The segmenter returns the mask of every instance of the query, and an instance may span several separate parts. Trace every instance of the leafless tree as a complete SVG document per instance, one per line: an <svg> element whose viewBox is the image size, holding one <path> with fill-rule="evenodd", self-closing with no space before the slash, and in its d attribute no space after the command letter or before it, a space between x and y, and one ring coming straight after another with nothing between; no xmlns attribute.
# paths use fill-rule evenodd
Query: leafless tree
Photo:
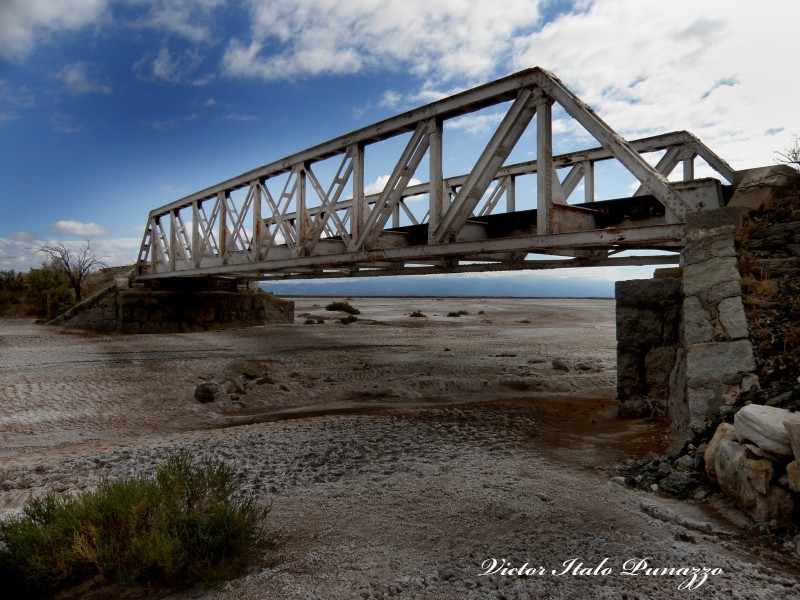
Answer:
<svg viewBox="0 0 800 600"><path fill-rule="evenodd" d="M95 254L91 247L90 239L86 239L84 246L74 251L62 242L57 242L52 245L45 245L38 247L37 251L49 256L51 266L65 275L74 291L76 302L80 301L82 297L81 292L84 283L88 275L93 271L107 266L105 262Z"/></svg>
<svg viewBox="0 0 800 600"><path fill-rule="evenodd" d="M776 151L775 153L777 157L776 161L780 164L788 165L796 170L800 170L800 137L796 135L793 137L793 141L792 145L781 151Z"/></svg>

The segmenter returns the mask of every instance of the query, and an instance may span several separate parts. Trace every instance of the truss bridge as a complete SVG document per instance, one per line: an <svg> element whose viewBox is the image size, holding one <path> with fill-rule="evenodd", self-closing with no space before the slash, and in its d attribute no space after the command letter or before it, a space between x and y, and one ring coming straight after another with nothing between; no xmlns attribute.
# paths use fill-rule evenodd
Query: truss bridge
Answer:
<svg viewBox="0 0 800 600"><path fill-rule="evenodd" d="M732 192L738 176L729 165L689 132L675 132L627 142L552 74L535 67L417 108L255 169L151 211L134 272L137 280L216 276L256 280L390 275L676 263L685 242L684 224L687 213L723 207ZM444 177L443 166L451 163L443 133L447 125L489 108L497 125L468 172ZM572 120L592 143L587 149L555 155L553 150L554 112ZM596 178L612 163L628 172L635 182L628 197L596 201ZM397 158L384 186L377 191L364 183L368 162L374 152L384 158L387 146ZM522 139L536 160L517 162L509 160ZM695 164L714 177L695 178Z"/></svg>

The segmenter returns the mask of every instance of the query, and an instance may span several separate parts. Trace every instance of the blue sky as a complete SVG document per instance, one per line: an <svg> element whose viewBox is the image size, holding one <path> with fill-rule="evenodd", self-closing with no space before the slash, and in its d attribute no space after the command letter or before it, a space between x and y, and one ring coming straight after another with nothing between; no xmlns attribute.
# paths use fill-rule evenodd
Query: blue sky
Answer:
<svg viewBox="0 0 800 600"><path fill-rule="evenodd" d="M799 131L800 82L793 74L794 38L800 18L800 3L775 0L676 0L666 3L607 0L548 1L544 0L240 0L0 0L0 238L0 269L25 270L42 262L32 248L49 241L79 242L87 236L112 265L133 262L149 210L227 178L412 107L528 67L541 66L554 72L619 132L629 138L688 128L737 169L770 164ZM445 175L456 175L499 118L489 110L449 131L451 152ZM555 147L568 150L593 142L564 120ZM602 197L623 195L631 182L611 170L596 192ZM575 275L612 281L629 271L605 269ZM376 183L394 164L368 164L367 182ZM517 157L529 156L524 137Z"/></svg>

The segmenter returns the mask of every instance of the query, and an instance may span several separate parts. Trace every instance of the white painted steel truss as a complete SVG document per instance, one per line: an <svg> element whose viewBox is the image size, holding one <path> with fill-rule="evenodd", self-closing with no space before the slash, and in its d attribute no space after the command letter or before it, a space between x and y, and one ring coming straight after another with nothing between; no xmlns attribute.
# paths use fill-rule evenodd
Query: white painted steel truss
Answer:
<svg viewBox="0 0 800 600"><path fill-rule="evenodd" d="M635 249L681 250L684 242L683 223L686 213L723 206L722 186L718 179L694 179L694 160L699 157L731 185L735 172L697 138L684 131L627 142L551 74L536 67L421 107L240 175L150 212L136 268L138 279L216 275L259 279L329 277L574 267L619 264L660 264L677 262L677 255L618 257L620 251ZM511 104L469 173L453 177L443 177L443 131L446 121L502 103ZM368 195L365 190L365 152L381 141L404 135L407 141L382 191ZM637 179L639 186L632 198L595 202L595 165L614 159ZM595 148L553 156L553 104L557 104L600 144ZM535 119L537 160L505 165L515 146ZM536 210L517 210L519 181L530 181L527 191L535 190ZM412 179L427 156L428 183L418 183ZM326 184L318 174L322 163L336 167ZM560 260L527 260L528 253L558 255ZM581 184L585 190L582 204L568 203ZM653 166L642 155L663 151L660 160ZM680 163L683 181L667 180ZM426 214L420 215L420 204L427 195ZM569 168L563 179L557 172Z"/></svg>

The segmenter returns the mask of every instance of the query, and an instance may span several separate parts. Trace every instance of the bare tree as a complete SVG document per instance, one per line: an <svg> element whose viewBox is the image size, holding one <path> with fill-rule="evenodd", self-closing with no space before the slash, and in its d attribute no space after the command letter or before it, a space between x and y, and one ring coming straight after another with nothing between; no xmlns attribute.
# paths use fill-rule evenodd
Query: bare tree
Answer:
<svg viewBox="0 0 800 600"><path fill-rule="evenodd" d="M65 275L74 291L76 302L82 299L81 291L88 274L97 269L107 267L106 263L99 257L97 257L92 249L90 240L86 239L84 246L74 251L62 242L57 242L52 245L45 245L38 247L37 251L49 256L51 266Z"/></svg>
<svg viewBox="0 0 800 600"><path fill-rule="evenodd" d="M800 137L794 134L792 145L781 151L776 151L775 153L777 157L776 161L780 164L788 165L796 170L800 170Z"/></svg>

